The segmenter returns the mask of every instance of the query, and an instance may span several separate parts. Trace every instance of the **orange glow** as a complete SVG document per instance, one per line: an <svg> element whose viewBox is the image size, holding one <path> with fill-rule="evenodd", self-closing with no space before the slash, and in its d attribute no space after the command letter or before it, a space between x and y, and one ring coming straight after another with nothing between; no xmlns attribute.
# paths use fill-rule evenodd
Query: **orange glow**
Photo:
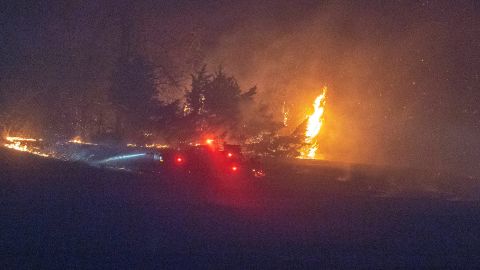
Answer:
<svg viewBox="0 0 480 270"><path fill-rule="evenodd" d="M212 145L214 141L215 140L208 138L210 139L206 139L206 141L205 141L207 145Z"/></svg>
<svg viewBox="0 0 480 270"><path fill-rule="evenodd" d="M286 103L284 100L282 108L283 122L283 124L286 128L288 125L289 115L289 111L287 107L286 108Z"/></svg>
<svg viewBox="0 0 480 270"><path fill-rule="evenodd" d="M134 143L127 143L127 147L138 147L153 148L157 148L159 149L166 148L170 147L168 145L152 143L153 144L138 145ZM83 143L86 144L91 144L89 143Z"/></svg>
<svg viewBox="0 0 480 270"><path fill-rule="evenodd" d="M33 142L42 141L42 139L25 138L19 137L15 137L7 136L5 139L8 141L12 142L14 141L29 142Z"/></svg>
<svg viewBox="0 0 480 270"><path fill-rule="evenodd" d="M300 152L301 153L300 158L305 158L314 159L316 156L316 151L318 150L318 146L317 137L322 127L323 123L323 117L325 109L327 87L323 87L322 92L315 100L313 104L314 110L312 114L308 116L307 125L305 133L305 140L306 146L301 149Z"/></svg>
<svg viewBox="0 0 480 270"><path fill-rule="evenodd" d="M167 148L170 146L168 145L158 144L154 144L154 147L157 148Z"/></svg>
<svg viewBox="0 0 480 270"><path fill-rule="evenodd" d="M80 136L77 136L67 142L77 144L92 145L97 145L97 144L86 142L82 140Z"/></svg>
<svg viewBox="0 0 480 270"><path fill-rule="evenodd" d="M43 140L41 139L24 138L20 137L13 137L7 136L5 139L9 142L3 145L10 149L11 149L24 152L28 152L32 154L39 155L37 156L49 157L50 155L43 153L32 147L27 146L24 142L38 142Z"/></svg>

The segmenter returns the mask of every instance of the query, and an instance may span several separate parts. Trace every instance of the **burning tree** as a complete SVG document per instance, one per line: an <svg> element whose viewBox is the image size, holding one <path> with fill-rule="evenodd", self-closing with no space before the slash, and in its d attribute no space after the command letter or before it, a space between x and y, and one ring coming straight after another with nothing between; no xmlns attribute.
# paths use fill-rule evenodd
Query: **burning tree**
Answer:
<svg viewBox="0 0 480 270"><path fill-rule="evenodd" d="M318 136L323 124L323 119L324 111L326 100L327 87L323 87L322 92L315 100L313 105L314 111L306 120L305 133L305 145L301 148L300 153L300 158L310 158L312 159L316 157L316 152L318 148L318 144L317 140Z"/></svg>

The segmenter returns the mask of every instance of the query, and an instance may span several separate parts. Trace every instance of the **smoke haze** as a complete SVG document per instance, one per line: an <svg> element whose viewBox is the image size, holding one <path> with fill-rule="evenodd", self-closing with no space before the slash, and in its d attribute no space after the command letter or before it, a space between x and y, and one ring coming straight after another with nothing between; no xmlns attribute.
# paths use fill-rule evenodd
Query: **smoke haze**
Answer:
<svg viewBox="0 0 480 270"><path fill-rule="evenodd" d="M236 75L245 86L258 84L261 100L268 103L280 118L283 101L289 104L291 112L290 127L301 122L311 108L311 104L323 85L329 86L326 114L319 151L324 153L326 158L334 160L399 165L437 169L452 169L478 173L479 164L480 130L479 116L480 20L475 14L480 10L474 2L451 3L446 1L415 1L396 3L353 3L349 1L334 1L321 4L281 5L250 6L252 15L221 35L214 51L208 55L208 63L220 64Z"/></svg>
<svg viewBox="0 0 480 270"><path fill-rule="evenodd" d="M36 95L48 101L57 99L49 91L61 89L66 97L81 95L88 89L108 89L112 64L118 56L120 14L125 5L132 4L133 36L136 50L147 56L163 68L170 70L180 82L177 87L161 89L161 96L168 98L181 97L188 84L189 74L206 63L211 71L221 65L229 73L236 77L244 89L258 85L257 102L269 105L273 114L281 120L284 101L290 111L288 131L292 131L311 111L311 104L324 85L328 86L325 122L321 132L319 150L328 159L350 162L387 164L450 170L480 174L480 35L479 1L321 1L133 1L102 1L61 4L53 2L8 1L3 3L2 56L0 67L2 74L2 91L16 94L6 96L16 102L15 96Z"/></svg>

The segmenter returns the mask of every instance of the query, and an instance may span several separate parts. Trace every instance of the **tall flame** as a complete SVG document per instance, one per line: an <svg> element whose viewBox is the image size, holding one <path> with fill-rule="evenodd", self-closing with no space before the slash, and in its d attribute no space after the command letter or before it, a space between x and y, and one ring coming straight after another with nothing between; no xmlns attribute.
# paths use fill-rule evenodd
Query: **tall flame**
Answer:
<svg viewBox="0 0 480 270"><path fill-rule="evenodd" d="M323 117L325 108L327 88L326 86L322 88L322 92L315 100L313 104L314 111L309 117L308 115L307 125L305 133L305 141L306 145L301 151L301 158L308 158L312 159L316 157L316 152L318 148L317 137L322 127L323 123Z"/></svg>

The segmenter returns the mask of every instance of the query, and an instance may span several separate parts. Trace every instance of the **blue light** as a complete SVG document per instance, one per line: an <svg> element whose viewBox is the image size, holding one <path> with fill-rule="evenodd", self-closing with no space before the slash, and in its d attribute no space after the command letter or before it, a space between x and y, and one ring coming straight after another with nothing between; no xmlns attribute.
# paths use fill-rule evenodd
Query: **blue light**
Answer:
<svg viewBox="0 0 480 270"><path fill-rule="evenodd" d="M104 163L117 161L129 159L135 158L147 155L144 153L141 154L135 154L123 155L111 157L97 162L100 163Z"/></svg>

